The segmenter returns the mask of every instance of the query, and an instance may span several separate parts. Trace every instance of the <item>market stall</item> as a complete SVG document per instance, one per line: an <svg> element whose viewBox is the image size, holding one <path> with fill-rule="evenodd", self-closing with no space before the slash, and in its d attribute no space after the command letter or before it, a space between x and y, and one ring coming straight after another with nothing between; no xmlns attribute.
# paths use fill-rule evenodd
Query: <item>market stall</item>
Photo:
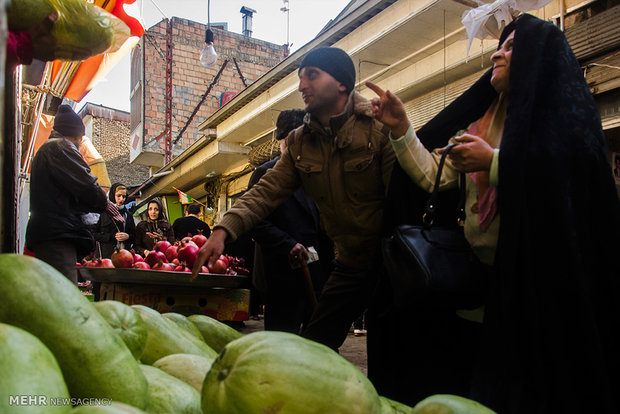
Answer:
<svg viewBox="0 0 620 414"><path fill-rule="evenodd" d="M173 312L188 316L194 314L206 315L221 321L243 321L249 319L249 304L250 296L248 276L243 275L199 274L195 280L190 280L191 274L171 271L144 270L124 268L105 268L79 267L78 271L83 279L93 282L93 292L95 301L104 300L115 300L130 305L145 305L162 313Z"/></svg>

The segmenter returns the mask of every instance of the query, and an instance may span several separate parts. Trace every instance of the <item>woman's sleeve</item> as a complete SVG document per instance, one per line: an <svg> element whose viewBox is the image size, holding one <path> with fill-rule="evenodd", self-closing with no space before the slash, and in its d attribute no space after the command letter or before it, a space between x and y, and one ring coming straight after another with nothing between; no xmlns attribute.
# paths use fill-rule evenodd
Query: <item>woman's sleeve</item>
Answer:
<svg viewBox="0 0 620 414"><path fill-rule="evenodd" d="M143 240L146 234L144 227L145 226L141 226L141 221L136 227L135 232L135 236L134 251L142 256L144 256L144 250L146 250L146 248L143 244Z"/></svg>
<svg viewBox="0 0 620 414"><path fill-rule="evenodd" d="M129 237L128 236L127 244L130 245L134 245L136 241L136 228L133 216L130 212L128 212L126 220L125 230Z"/></svg>
<svg viewBox="0 0 620 414"><path fill-rule="evenodd" d="M405 135L397 139L391 138L391 142L395 153L399 163L403 169L409 176L419 186L428 192L432 192L437 174L438 167L441 156L436 150L429 152L418 139L411 125ZM453 167L449 159L446 158L440 183L440 190L454 188L458 183L458 174ZM455 143L452 138L449 143Z"/></svg>
<svg viewBox="0 0 620 414"><path fill-rule="evenodd" d="M167 223L167 231L164 227L164 233L166 238L171 244L175 242L175 236L174 231L171 224Z"/></svg>

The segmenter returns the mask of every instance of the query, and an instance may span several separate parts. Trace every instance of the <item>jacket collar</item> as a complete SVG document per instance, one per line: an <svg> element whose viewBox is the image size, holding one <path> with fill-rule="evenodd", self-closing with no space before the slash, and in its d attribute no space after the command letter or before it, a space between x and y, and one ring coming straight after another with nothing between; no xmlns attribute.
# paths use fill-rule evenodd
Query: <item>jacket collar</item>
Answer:
<svg viewBox="0 0 620 414"><path fill-rule="evenodd" d="M330 118L330 122L331 136L337 137L337 144L338 148L343 148L350 144L352 139L353 127L346 129L343 134L338 134L348 122L355 123L355 119L350 119L354 116L368 117L372 118L373 114L371 102L360 94L354 89L350 94L344 109L342 113L335 115ZM327 136L326 130L322 126L316 119L312 118L312 114L307 113L304 119L304 123L312 132Z"/></svg>

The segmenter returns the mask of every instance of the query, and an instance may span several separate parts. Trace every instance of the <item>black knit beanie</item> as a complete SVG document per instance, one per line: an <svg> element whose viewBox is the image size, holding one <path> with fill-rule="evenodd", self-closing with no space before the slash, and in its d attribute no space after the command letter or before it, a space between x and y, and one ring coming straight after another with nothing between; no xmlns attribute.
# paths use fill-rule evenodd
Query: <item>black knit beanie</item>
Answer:
<svg viewBox="0 0 620 414"><path fill-rule="evenodd" d="M79 115L77 115L69 105L64 104L59 106L55 116L53 129L59 133L66 137L80 137L85 135L85 127L82 120Z"/></svg>
<svg viewBox="0 0 620 414"><path fill-rule="evenodd" d="M300 65L299 70L305 67L312 66L316 67L328 73L343 85L350 92L354 89L356 74L353 62L349 55L341 49L333 47L323 47L311 51L305 56Z"/></svg>

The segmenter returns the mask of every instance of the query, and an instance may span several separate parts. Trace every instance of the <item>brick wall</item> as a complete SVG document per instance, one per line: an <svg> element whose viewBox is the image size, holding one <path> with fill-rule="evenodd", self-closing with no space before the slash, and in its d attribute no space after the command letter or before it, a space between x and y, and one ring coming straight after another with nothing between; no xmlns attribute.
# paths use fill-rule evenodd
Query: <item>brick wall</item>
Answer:
<svg viewBox="0 0 620 414"><path fill-rule="evenodd" d="M202 136L197 129L199 125L220 107L218 96L226 91L239 92L245 88L232 59L236 59L247 85L249 85L286 57L286 47L213 27L218 62L214 67L207 69L200 65L199 56L205 44L204 39L207 25L175 17L170 20L173 26L172 113L172 136L173 142L197 105L226 58L230 59L218 82L213 88L181 139L173 147L173 156L177 155ZM165 142L163 138L156 142L151 140L163 132L165 128L166 22L162 21L147 31L144 41L144 142L149 144L148 149L164 153Z"/></svg>
<svg viewBox="0 0 620 414"><path fill-rule="evenodd" d="M109 119L93 115L92 120L92 142L103 158L106 163L109 178L111 183L120 182L127 186L132 186L142 184L149 176L149 171L148 166L129 164L129 121L125 121Z"/></svg>

